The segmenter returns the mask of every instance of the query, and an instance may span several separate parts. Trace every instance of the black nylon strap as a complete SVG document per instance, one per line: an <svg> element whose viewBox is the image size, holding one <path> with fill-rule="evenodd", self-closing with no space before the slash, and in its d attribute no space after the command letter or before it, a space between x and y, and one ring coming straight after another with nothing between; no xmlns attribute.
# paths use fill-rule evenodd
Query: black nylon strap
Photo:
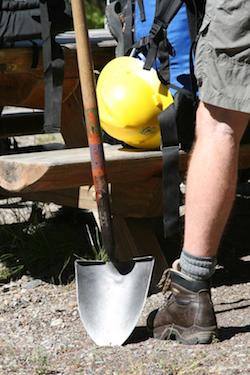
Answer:
<svg viewBox="0 0 250 375"><path fill-rule="evenodd" d="M166 36L166 29L168 25L174 17L180 8L184 0L158 0L156 3L156 9L154 21L150 31L149 37L150 39L148 52L144 66L144 69L150 70L158 54L158 50L167 51L170 55L174 55L174 51ZM168 83L169 79L168 74L164 77L165 76L159 73L159 78L164 84Z"/></svg>
<svg viewBox="0 0 250 375"><path fill-rule="evenodd" d="M116 57L123 56L125 53L124 45L124 41L123 26L121 22L120 16L121 10L122 12L121 6L121 2L119 1L115 1L106 6L106 10L105 13L109 29L112 35L113 35L117 42L116 53Z"/></svg>
<svg viewBox="0 0 250 375"><path fill-rule="evenodd" d="M124 9L124 32L124 48L125 54L127 54L131 48L133 44L133 40L132 31L134 27L133 20L133 16L134 0L129 0L126 5Z"/></svg>
<svg viewBox="0 0 250 375"><path fill-rule="evenodd" d="M176 118L176 113L174 104L172 104L164 111L159 116L162 141L163 165L163 175L162 179L163 187L163 213L164 233L165 237L169 237L178 233L179 233L179 215L180 195L179 186L180 182L179 167L179 146L177 129Z"/></svg>
<svg viewBox="0 0 250 375"><path fill-rule="evenodd" d="M44 128L45 132L57 132L61 123L61 108L63 87L64 67L63 50L55 41L54 37L51 32L51 23L48 11L47 0L40 0L41 23L43 46L44 83L45 87L45 105L44 120L45 118Z"/></svg>
<svg viewBox="0 0 250 375"><path fill-rule="evenodd" d="M158 0L156 3L156 9L155 18L160 21L161 21L165 28L167 27L170 22L176 14L180 8L184 0Z"/></svg>
<svg viewBox="0 0 250 375"><path fill-rule="evenodd" d="M147 21L146 20L145 11L144 4L143 0L137 0L140 12L140 18L141 22Z"/></svg>
<svg viewBox="0 0 250 375"><path fill-rule="evenodd" d="M37 67L39 59L39 47L37 43L33 41L32 42L32 52L33 50L32 57L32 61L31 68L34 69Z"/></svg>

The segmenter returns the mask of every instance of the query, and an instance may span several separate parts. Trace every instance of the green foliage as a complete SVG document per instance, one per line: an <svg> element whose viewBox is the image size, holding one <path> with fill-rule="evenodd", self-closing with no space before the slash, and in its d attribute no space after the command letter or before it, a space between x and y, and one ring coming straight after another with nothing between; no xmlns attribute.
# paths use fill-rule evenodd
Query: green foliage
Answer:
<svg viewBox="0 0 250 375"><path fill-rule="evenodd" d="M103 28L104 26L104 14L103 10L96 4L92 2L94 1L87 1L86 4L86 15L87 19L88 27L93 29L96 28Z"/></svg>

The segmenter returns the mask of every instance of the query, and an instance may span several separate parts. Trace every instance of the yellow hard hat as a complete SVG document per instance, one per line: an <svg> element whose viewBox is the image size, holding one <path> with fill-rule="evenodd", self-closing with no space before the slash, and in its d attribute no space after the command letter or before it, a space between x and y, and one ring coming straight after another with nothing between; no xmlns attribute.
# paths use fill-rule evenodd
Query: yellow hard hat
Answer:
<svg viewBox="0 0 250 375"><path fill-rule="evenodd" d="M97 96L100 120L102 128L111 136L134 147L146 149L155 149L159 147L160 143L160 130L158 118L159 113L169 106L173 101L172 97L167 87L162 84L159 80L156 72L153 68L150 71L143 69L144 63L137 58L126 56L113 59L105 66L101 72L97 82Z"/></svg>

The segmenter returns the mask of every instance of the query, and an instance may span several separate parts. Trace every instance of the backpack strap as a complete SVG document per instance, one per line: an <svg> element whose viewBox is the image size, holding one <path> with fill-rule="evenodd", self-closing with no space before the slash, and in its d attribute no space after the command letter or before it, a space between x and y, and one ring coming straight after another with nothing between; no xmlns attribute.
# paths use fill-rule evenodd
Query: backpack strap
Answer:
<svg viewBox="0 0 250 375"><path fill-rule="evenodd" d="M165 237L169 237L178 233L180 229L179 224L179 217L180 195L179 187L180 183L179 166L179 145L176 120L176 112L175 105L173 102L166 110L160 113L159 118L161 132L162 146L163 170L162 174L163 200L163 219L164 233Z"/></svg>
<svg viewBox="0 0 250 375"><path fill-rule="evenodd" d="M134 6L135 0L118 0L112 2L106 6L106 10L105 13L107 21L108 26L111 33L117 42L116 53L116 57L123 56L127 54L133 44L133 31L132 33L133 25L133 16Z"/></svg>
<svg viewBox="0 0 250 375"><path fill-rule="evenodd" d="M45 99L44 128L45 132L57 132L61 122L61 109L63 89L64 67L64 61L63 50L60 45L56 43L54 35L52 35L51 24L48 8L47 0L40 0L41 23L43 46L43 58L45 93Z"/></svg>
<svg viewBox="0 0 250 375"><path fill-rule="evenodd" d="M105 10L105 14L109 30L117 42L116 50L115 51L116 57L123 56L125 52L124 47L124 40L123 29L121 19L121 14L122 10L121 3L120 1L114 1L107 5Z"/></svg>
<svg viewBox="0 0 250 375"><path fill-rule="evenodd" d="M144 3L143 0L137 0L140 12L140 18L141 22L144 22L146 19L145 11L144 7Z"/></svg>
<svg viewBox="0 0 250 375"><path fill-rule="evenodd" d="M163 217L164 233L165 237L170 237L180 232L179 208L180 206L180 186L181 178L179 170L179 157L180 143L182 150L189 151L191 147L194 138L195 126L195 116L197 105L197 101L195 101L193 95L189 90L177 88L177 91L174 98L174 103L160 113L159 118L161 133L162 144L163 166L162 176L163 186Z"/></svg>
<svg viewBox="0 0 250 375"><path fill-rule="evenodd" d="M157 0L156 5L156 9L154 21L152 26L147 40L144 41L148 43L148 51L143 69L150 70L154 63L157 57L159 50L164 51L171 55L174 55L174 51L171 45L166 36L166 30L169 24L176 14L182 5L184 0ZM162 74L158 72L158 76L162 83L167 84L169 83L169 72L165 77L163 73L166 69L161 69ZM166 54L163 59L162 54L159 57L161 62L167 59Z"/></svg>

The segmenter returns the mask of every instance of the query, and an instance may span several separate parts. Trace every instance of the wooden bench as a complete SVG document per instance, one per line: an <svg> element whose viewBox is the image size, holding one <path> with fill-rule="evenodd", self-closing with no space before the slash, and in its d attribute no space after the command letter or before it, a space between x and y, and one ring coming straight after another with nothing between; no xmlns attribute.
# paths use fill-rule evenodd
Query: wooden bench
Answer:
<svg viewBox="0 0 250 375"><path fill-rule="evenodd" d="M161 185L162 163L161 151L144 151L125 149L119 145L113 146L105 145L106 167L112 201L112 208L116 239L119 250L119 255L123 260L136 255L154 254L156 262L153 285L157 283L163 270L167 265L162 249L159 244L152 226L152 219L162 216L162 192ZM42 201L52 201L59 204L89 209L97 213L94 190L92 186L91 168L89 148L82 148L37 152L33 153L6 155L0 156L0 185L3 194L11 196L20 196L26 199ZM245 145L240 148L239 169L250 168L250 145ZM189 155L180 151L180 169L183 173L186 171Z"/></svg>
<svg viewBox="0 0 250 375"><path fill-rule="evenodd" d="M39 52L38 64L36 68L31 68L32 59L33 53L32 48L20 44L15 48L4 48L0 49L0 108L6 106L11 106L43 109L44 105L44 79L42 60L42 51ZM81 94L79 86L79 80L74 32L70 32L61 34L57 37L58 42L63 46L65 61L63 93L61 132L65 142L68 147L82 147L87 145L86 133L83 124L83 116L81 100ZM102 29L100 30L90 30L89 34L95 70L100 71L106 63L112 59L115 55L115 43L112 37L107 30ZM34 134L42 132L41 122L41 118L36 122L38 114L32 122L32 114L22 114L15 121L14 116L6 116L3 120L3 126L0 121L0 138L9 136L18 135Z"/></svg>
<svg viewBox="0 0 250 375"><path fill-rule="evenodd" d="M0 193L4 196L20 196L26 199L49 202L92 210L98 221L95 197L92 184L90 158L84 126L80 91L79 87L75 45L65 33L61 38L61 43L65 43L65 76L61 131L67 149L6 155L0 156ZM153 286L157 283L162 272L167 266L163 251L153 229L152 221L162 215L162 196L161 181L162 159L160 151L145 151L127 150L119 146L111 146L105 145L105 150L107 173L109 181L116 241L120 258L124 260L137 255L153 254L156 259L156 264L153 281ZM10 105L34 108L43 108L43 75L40 55L38 67L31 71L30 64L32 53L30 48L7 50L0 50L0 106ZM111 37L103 31L93 31L90 36L95 68L99 70L114 56L114 43ZM36 114L34 117L5 118L4 126L0 127L0 136L27 134L34 133L41 128L42 121L41 114ZM250 168L250 145L240 147L240 169ZM188 155L180 151L180 170L184 173L187 167Z"/></svg>

